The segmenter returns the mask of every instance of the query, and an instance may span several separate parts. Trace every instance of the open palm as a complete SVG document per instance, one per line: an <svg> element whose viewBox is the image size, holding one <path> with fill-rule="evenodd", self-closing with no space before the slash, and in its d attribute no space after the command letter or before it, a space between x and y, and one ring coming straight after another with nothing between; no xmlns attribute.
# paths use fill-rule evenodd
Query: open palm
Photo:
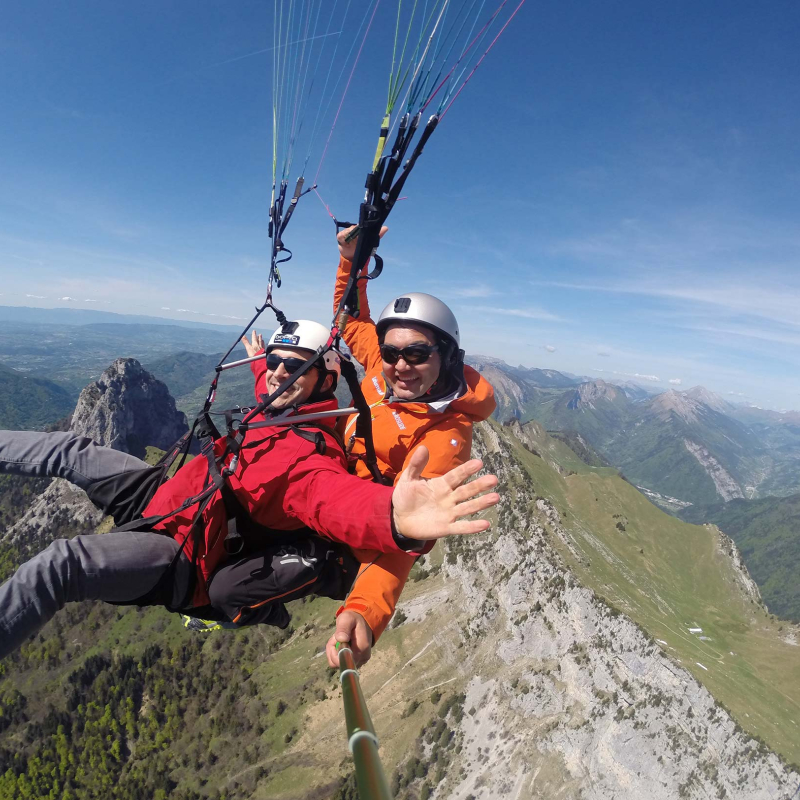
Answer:
<svg viewBox="0 0 800 800"><path fill-rule="evenodd" d="M452 535L476 534L485 531L491 526L488 520L466 520L461 518L483 511L497 504L500 498L497 493L481 494L497 485L497 476L485 475L469 483L464 483L484 466L480 460L474 459L451 470L443 476L427 480L421 477L430 455L426 447L420 446L414 452L407 467L396 484L392 497L393 515L396 530L406 537L422 541L433 540Z"/></svg>

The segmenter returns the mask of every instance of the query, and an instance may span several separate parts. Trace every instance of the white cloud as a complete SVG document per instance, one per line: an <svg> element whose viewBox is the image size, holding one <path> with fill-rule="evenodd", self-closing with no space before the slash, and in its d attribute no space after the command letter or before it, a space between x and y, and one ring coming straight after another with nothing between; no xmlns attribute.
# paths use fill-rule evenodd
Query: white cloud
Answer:
<svg viewBox="0 0 800 800"><path fill-rule="evenodd" d="M452 292L453 295L464 298L481 298L490 296L496 294L496 291L486 284L477 284L477 285L465 287Z"/></svg>
<svg viewBox="0 0 800 800"><path fill-rule="evenodd" d="M161 310L171 311L170 307L163 307L162 305Z"/></svg>
<svg viewBox="0 0 800 800"><path fill-rule="evenodd" d="M89 303L95 303L99 302L98 300L89 298L87 298L82 302Z"/></svg>
<svg viewBox="0 0 800 800"><path fill-rule="evenodd" d="M26 297L36 299L46 299L46 297L32 294L26 294Z"/></svg>
<svg viewBox="0 0 800 800"><path fill-rule="evenodd" d="M659 376L645 374L621 372L614 370L608 370L597 368L594 371L605 373L609 373L617 376L641 380L658 383L662 382Z"/></svg>
<svg viewBox="0 0 800 800"><path fill-rule="evenodd" d="M555 347L551 345L544 345L544 349L548 352L551 353L556 352L556 347Z"/></svg>
<svg viewBox="0 0 800 800"><path fill-rule="evenodd" d="M672 378L674 379L669 379L668 383L672 384L673 385L681 385L682 383L682 379L678 378Z"/></svg>
<svg viewBox="0 0 800 800"><path fill-rule="evenodd" d="M67 301L71 302L76 300L77 299L72 297L66 296L64 296L57 299L60 301Z"/></svg>
<svg viewBox="0 0 800 800"><path fill-rule="evenodd" d="M563 321L562 318L544 310L532 308L525 309L497 307L491 306L478 306L472 308L472 310L486 313L520 317L530 319L545 321Z"/></svg>

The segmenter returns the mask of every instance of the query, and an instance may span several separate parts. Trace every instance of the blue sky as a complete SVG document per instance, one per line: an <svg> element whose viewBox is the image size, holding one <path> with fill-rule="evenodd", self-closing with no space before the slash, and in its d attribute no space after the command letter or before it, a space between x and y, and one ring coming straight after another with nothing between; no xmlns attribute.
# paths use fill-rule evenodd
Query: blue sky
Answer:
<svg viewBox="0 0 800 800"><path fill-rule="evenodd" d="M382 248L387 270L370 289L375 307L406 290L430 291L450 303L461 320L466 351L620 381L631 377L657 389L702 384L730 398L777 408L800 408L800 170L797 135L800 125L800 9L795 2L750 3L528 2L435 133L406 187ZM272 44L272 3L206 0L60 3L7 0L0 7L0 304L83 307L232 324L263 299L269 243L266 224L271 178L271 54L250 55ZM385 98L395 0L382 0L319 179L321 196L341 218L356 216ZM314 194L304 198L284 238L295 254L276 299L289 315L327 319L335 260L332 222Z"/></svg>

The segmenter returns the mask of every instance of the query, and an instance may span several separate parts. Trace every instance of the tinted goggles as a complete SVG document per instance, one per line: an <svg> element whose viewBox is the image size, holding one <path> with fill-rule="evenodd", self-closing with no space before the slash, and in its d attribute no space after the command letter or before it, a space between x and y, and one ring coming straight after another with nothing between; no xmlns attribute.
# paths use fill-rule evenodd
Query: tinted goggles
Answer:
<svg viewBox="0 0 800 800"><path fill-rule="evenodd" d="M298 371L306 362L306 359L291 357L282 357L272 353L268 353L266 359L267 369L274 372L282 363L287 373L291 375Z"/></svg>
<svg viewBox="0 0 800 800"><path fill-rule="evenodd" d="M438 349L438 345L429 345L421 344L412 344L400 349L388 344L384 344L380 345L380 351L383 361L391 365L396 364L401 357L408 365L418 365L426 362L430 357L432 353Z"/></svg>

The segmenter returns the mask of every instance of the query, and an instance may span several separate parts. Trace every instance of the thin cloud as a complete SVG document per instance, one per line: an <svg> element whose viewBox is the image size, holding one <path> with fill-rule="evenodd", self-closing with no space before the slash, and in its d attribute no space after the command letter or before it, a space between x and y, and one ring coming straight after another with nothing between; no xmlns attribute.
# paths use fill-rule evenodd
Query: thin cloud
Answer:
<svg viewBox="0 0 800 800"><path fill-rule="evenodd" d="M612 374L617 376L657 383L661 383L662 382L659 376L650 374L630 373L613 370L597 369L595 371L603 373Z"/></svg>
<svg viewBox="0 0 800 800"><path fill-rule="evenodd" d="M772 330L751 326L729 324L725 326L703 325L689 325L679 326L685 329L707 333L719 334L726 337L735 336L768 342L800 346L800 335L790 332L783 332L779 330Z"/></svg>
<svg viewBox="0 0 800 800"><path fill-rule="evenodd" d="M43 266L44 262L40 260L27 258L13 254L6 254L6 258L7 257L20 261L38 266Z"/></svg>
<svg viewBox="0 0 800 800"><path fill-rule="evenodd" d="M36 299L47 299L46 296L41 296L33 294L26 294L25 296L29 298Z"/></svg>
<svg viewBox="0 0 800 800"><path fill-rule="evenodd" d="M455 296L465 298L483 298L491 296L498 293L486 284L478 284L478 285L462 288L451 293Z"/></svg>
<svg viewBox="0 0 800 800"><path fill-rule="evenodd" d="M544 345L544 349L548 352L551 353L556 352L557 348L551 345Z"/></svg>
<svg viewBox="0 0 800 800"><path fill-rule="evenodd" d="M674 379L669 379L668 383L674 385L681 385L682 383L682 379L680 378L672 378Z"/></svg>
<svg viewBox="0 0 800 800"><path fill-rule="evenodd" d="M491 306L475 306L472 310L489 314L495 314L519 317L527 319L556 322L563 322L564 320L556 315L540 309L531 309L507 308Z"/></svg>
<svg viewBox="0 0 800 800"><path fill-rule="evenodd" d="M601 351L599 351L595 354L598 356L607 358L611 357L611 354L607 352Z"/></svg>

